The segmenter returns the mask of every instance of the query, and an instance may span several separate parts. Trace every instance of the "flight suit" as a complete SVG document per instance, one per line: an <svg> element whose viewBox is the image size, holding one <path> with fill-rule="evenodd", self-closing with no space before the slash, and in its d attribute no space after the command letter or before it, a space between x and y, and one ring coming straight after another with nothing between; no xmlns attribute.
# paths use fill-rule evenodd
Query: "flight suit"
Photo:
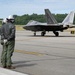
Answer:
<svg viewBox="0 0 75 75"><path fill-rule="evenodd" d="M1 40L2 40L6 39L7 41L8 42L4 43L2 41L3 49L1 57L1 62L4 68L5 67L12 66L11 61L11 56L13 55L15 43L15 26L11 23L9 22L7 23L3 25L2 24L1 31Z"/></svg>

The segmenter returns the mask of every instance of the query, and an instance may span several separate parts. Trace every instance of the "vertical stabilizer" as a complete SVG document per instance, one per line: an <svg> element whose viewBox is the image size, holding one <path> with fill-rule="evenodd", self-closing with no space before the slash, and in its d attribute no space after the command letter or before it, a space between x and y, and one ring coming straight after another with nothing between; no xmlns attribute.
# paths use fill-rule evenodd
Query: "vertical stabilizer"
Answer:
<svg viewBox="0 0 75 75"><path fill-rule="evenodd" d="M50 9L45 9L45 13L47 20L47 24L56 24L58 22L56 20L49 10Z"/></svg>
<svg viewBox="0 0 75 75"><path fill-rule="evenodd" d="M62 23L65 24L73 24L74 18L74 14L75 12L73 11L69 13L63 21Z"/></svg>

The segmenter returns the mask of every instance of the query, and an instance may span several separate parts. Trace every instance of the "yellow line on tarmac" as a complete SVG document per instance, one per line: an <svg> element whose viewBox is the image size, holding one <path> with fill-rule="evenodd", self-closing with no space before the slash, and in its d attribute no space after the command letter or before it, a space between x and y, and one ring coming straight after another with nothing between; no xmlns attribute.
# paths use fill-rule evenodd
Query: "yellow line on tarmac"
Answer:
<svg viewBox="0 0 75 75"><path fill-rule="evenodd" d="M20 53L25 54L29 54L39 56L45 55L44 54L37 52L28 51L22 50L16 50L14 51Z"/></svg>

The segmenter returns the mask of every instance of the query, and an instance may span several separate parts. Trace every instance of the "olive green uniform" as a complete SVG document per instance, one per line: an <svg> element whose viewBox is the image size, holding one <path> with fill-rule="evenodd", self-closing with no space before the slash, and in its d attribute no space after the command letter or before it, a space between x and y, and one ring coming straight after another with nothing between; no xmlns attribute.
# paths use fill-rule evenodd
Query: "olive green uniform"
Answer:
<svg viewBox="0 0 75 75"><path fill-rule="evenodd" d="M2 40L1 44L3 45L3 49L1 57L1 61L2 65L7 67L12 65L11 62L11 56L13 55L15 43L15 27L12 23L8 23L3 25L2 24L1 31L1 40ZM3 40L6 39L7 39L7 42L4 44Z"/></svg>

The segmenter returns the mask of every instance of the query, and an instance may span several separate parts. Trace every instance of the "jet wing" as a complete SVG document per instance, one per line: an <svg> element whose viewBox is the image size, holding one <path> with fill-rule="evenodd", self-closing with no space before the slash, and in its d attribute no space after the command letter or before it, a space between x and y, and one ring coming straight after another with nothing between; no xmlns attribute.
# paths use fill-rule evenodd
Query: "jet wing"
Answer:
<svg viewBox="0 0 75 75"><path fill-rule="evenodd" d="M27 30L36 31L44 31L42 30L49 31L56 31L61 29L62 27L62 25L56 24L51 24L43 23L36 21L32 20L28 22L23 28Z"/></svg>
<svg viewBox="0 0 75 75"><path fill-rule="evenodd" d="M30 20L25 26L25 27L28 26L32 26L43 25L47 25L47 23L42 23L34 20Z"/></svg>
<svg viewBox="0 0 75 75"><path fill-rule="evenodd" d="M42 23L34 20L30 20L24 27L35 26L59 26L59 24L52 24Z"/></svg>

